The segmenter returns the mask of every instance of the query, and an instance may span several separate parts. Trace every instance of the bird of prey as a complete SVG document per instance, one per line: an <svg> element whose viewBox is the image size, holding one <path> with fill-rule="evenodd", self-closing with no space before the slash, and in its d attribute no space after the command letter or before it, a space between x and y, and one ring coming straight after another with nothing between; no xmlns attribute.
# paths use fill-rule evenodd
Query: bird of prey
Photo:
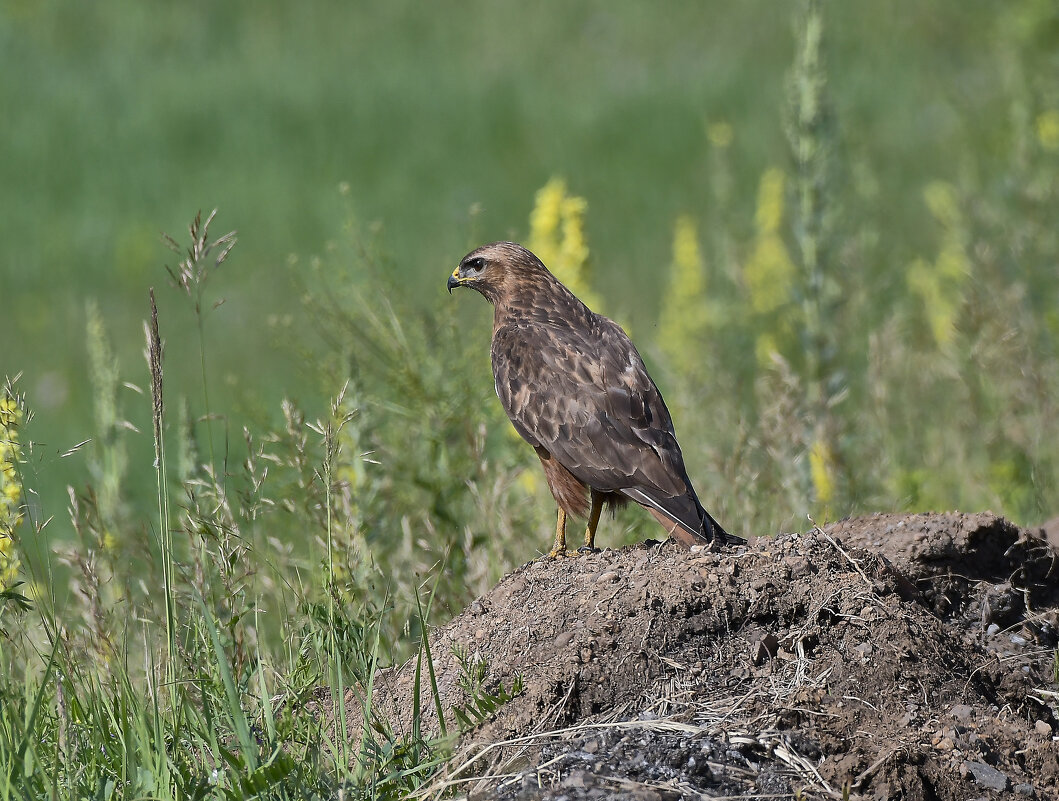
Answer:
<svg viewBox="0 0 1059 801"><path fill-rule="evenodd" d="M448 279L447 288L471 287L495 306L491 358L497 394L517 433L535 449L558 508L555 542L550 557L566 555L566 516L588 517L583 550L595 551L595 534L603 504L614 506L632 500L649 510L671 537L687 547L697 544L732 544L746 542L725 532L701 505L688 477L668 409L634 345L619 325L592 311L550 273L534 253L512 242L497 242L477 248L464 257Z"/></svg>

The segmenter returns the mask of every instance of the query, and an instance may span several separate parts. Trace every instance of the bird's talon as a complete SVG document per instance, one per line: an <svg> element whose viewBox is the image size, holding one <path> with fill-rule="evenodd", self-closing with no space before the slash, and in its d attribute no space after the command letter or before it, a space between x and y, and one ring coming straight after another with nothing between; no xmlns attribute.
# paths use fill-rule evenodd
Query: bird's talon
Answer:
<svg viewBox="0 0 1059 801"><path fill-rule="evenodd" d="M554 549L548 553L545 558L550 559L577 558L580 555L578 551L571 551L564 548L562 549Z"/></svg>
<svg viewBox="0 0 1059 801"><path fill-rule="evenodd" d="M587 545L584 545L579 548L577 553L582 554L596 554L601 553L601 549L596 547Z"/></svg>

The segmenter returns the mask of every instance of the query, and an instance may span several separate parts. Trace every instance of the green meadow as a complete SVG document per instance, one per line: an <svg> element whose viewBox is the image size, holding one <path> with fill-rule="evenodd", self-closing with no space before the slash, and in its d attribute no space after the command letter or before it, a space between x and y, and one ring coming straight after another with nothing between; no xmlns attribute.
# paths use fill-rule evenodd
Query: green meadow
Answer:
<svg viewBox="0 0 1059 801"><path fill-rule="evenodd" d="M370 720L374 671L411 655L430 662L422 636L515 566L548 550L555 509L531 451L511 431L492 389L488 305L472 293L445 294L446 276L472 246L499 238L523 241L594 307L626 326L666 397L702 503L734 534L764 534L872 511L995 510L1026 526L1059 514L1059 281L1059 15L1048 1L919 3L639 2L309 3L251 2L163 4L2 0L0 17L0 495L0 799L425 797L449 742L395 740L378 718L358 744L337 743L296 709L314 686L354 687ZM659 535L648 515L631 508L600 525L600 544L615 546ZM457 733L467 711L442 710Z"/></svg>

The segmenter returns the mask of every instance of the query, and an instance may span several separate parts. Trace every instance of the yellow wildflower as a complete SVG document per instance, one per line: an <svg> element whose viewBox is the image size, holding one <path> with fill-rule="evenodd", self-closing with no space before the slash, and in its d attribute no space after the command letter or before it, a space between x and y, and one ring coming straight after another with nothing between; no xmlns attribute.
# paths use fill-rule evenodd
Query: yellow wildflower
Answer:
<svg viewBox="0 0 1059 801"><path fill-rule="evenodd" d="M566 190L564 181L553 177L536 194L534 207L530 215L530 228L529 247L547 265L552 269L559 259L559 234L563 201Z"/></svg>
<svg viewBox="0 0 1059 801"><path fill-rule="evenodd" d="M587 202L583 197L565 197L561 209L563 235L560 252L560 263L565 270L568 266L575 277L575 282L580 283L581 292L588 291L584 283L584 270L588 260L589 252L583 229L584 216L587 211Z"/></svg>
<svg viewBox="0 0 1059 801"><path fill-rule="evenodd" d="M755 221L757 231L753 252L743 271L743 278L748 293L751 310L762 318L755 350L759 365L768 366L771 356L790 335L790 316L784 313L791 300L796 271L781 234L784 209L785 174L775 167L765 171L760 180Z"/></svg>
<svg viewBox="0 0 1059 801"><path fill-rule="evenodd" d="M755 218L759 236L778 233L783 220L784 205L785 173L778 168L770 168L764 172L760 180Z"/></svg>
<svg viewBox="0 0 1059 801"><path fill-rule="evenodd" d="M672 248L673 252L669 286L663 300L660 327L660 343L663 350L678 369L685 371L694 366L698 350L695 339L705 328L710 318L706 308L705 288L706 284L705 264L699 244L695 222L690 216L682 215L675 222Z"/></svg>
<svg viewBox="0 0 1059 801"><path fill-rule="evenodd" d="M0 534L0 591L5 590L14 584L20 564L15 548L14 540L4 534Z"/></svg>
<svg viewBox="0 0 1059 801"><path fill-rule="evenodd" d="M712 146L719 148L727 148L731 143L733 139L733 128L728 122L721 121L707 125L707 137Z"/></svg>
<svg viewBox="0 0 1059 801"><path fill-rule="evenodd" d="M21 504L21 484L17 468L20 458L20 451L18 429L22 421L24 413L16 399L6 392L0 398L0 590L6 589L14 582L20 563L15 547L15 531L23 520Z"/></svg>
<svg viewBox="0 0 1059 801"><path fill-rule="evenodd" d="M946 229L959 223L960 217L958 198L954 186L943 181L933 181L926 185L923 191L924 201L931 213Z"/></svg>
<svg viewBox="0 0 1059 801"><path fill-rule="evenodd" d="M945 182L932 182L924 188L924 199L927 207L943 228L941 247L934 263L921 258L913 261L906 272L906 280L910 290L922 300L928 323L936 343L941 346L949 344L955 336L955 325L963 299L962 288L970 272L970 264L965 252L962 216L955 189Z"/></svg>
<svg viewBox="0 0 1059 801"><path fill-rule="evenodd" d="M755 218L757 233L753 255L744 270L744 277L750 297L751 307L755 312L763 314L771 313L789 301L795 274L795 268L780 233L784 209L784 192L785 176L781 170L773 168L766 171L760 180L757 207Z"/></svg>
<svg viewBox="0 0 1059 801"><path fill-rule="evenodd" d="M756 244L754 252L744 274L750 293L751 305L754 312L765 314L772 312L784 305L790 300L792 283L794 276L794 268L785 245L778 236L767 236L760 239Z"/></svg>
<svg viewBox="0 0 1059 801"><path fill-rule="evenodd" d="M588 204L584 198L567 194L566 182L559 178L552 178L536 193L535 204L530 216L530 233L528 246L544 263L557 278L594 311L600 311L600 299L589 287L587 267L590 252L584 234L584 219Z"/></svg>
<svg viewBox="0 0 1059 801"><path fill-rule="evenodd" d="M809 455L810 475L817 502L825 506L830 503L834 493L833 468L833 458L830 447L822 436L818 436L812 444Z"/></svg>
<svg viewBox="0 0 1059 801"><path fill-rule="evenodd" d="M534 469L525 469L519 475L517 481L527 495L536 496L541 492L544 487L544 483L541 479L542 471ZM513 427L508 430L518 436Z"/></svg>
<svg viewBox="0 0 1059 801"><path fill-rule="evenodd" d="M1048 109L1040 114L1036 120L1036 125L1038 140L1043 148L1050 151L1059 150L1059 110L1055 109Z"/></svg>

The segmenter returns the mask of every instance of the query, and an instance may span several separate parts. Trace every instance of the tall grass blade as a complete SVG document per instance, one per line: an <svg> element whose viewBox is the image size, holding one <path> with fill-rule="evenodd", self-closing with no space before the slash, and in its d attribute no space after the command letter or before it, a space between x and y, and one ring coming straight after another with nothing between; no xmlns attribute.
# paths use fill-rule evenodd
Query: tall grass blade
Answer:
<svg viewBox="0 0 1059 801"><path fill-rule="evenodd" d="M175 681L175 670L177 662L175 624L175 610L173 580L173 557L169 523L169 500L164 441L163 348L158 326L158 312L153 287L149 291L151 316L149 323L144 324L147 343L146 353L151 380L152 426L155 457L156 487L158 514L158 548L162 566L166 635L166 686L170 689Z"/></svg>
<svg viewBox="0 0 1059 801"><path fill-rule="evenodd" d="M35 739L37 719L41 708L47 687L57 660L60 646L60 641L57 637L53 642L48 661L36 692L35 697L25 721L25 725L21 741L12 760L7 778L7 783L13 786L17 769L21 768L31 741Z"/></svg>
<svg viewBox="0 0 1059 801"><path fill-rule="evenodd" d="M193 593L201 615L201 619L209 635L218 671L221 677L227 704L227 711L233 725L238 742L247 770L254 770L258 765L258 751L251 736L250 727L245 714L229 663L228 658L220 638L219 630L202 597L195 588Z"/></svg>

